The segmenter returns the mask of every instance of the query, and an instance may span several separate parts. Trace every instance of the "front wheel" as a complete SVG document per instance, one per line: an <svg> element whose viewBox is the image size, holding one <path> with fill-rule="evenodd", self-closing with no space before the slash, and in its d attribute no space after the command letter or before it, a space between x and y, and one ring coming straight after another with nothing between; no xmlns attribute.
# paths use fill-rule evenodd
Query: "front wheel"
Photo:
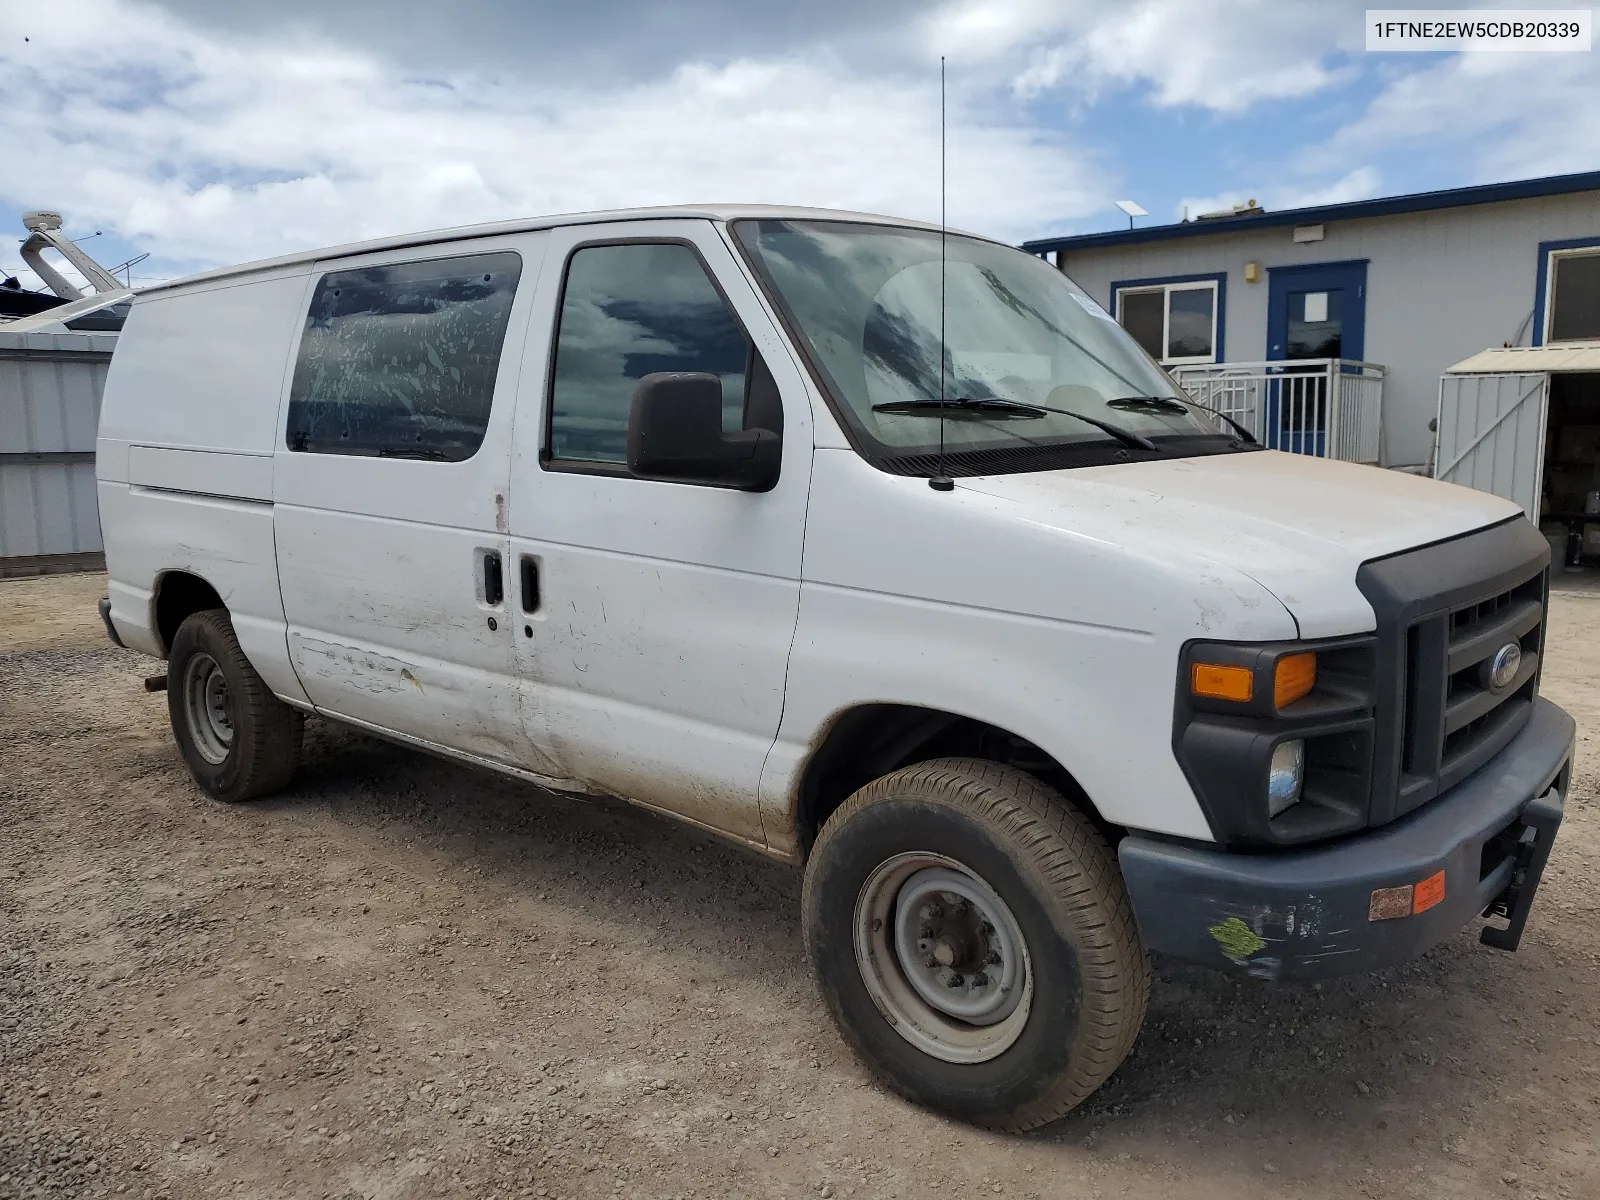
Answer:
<svg viewBox="0 0 1600 1200"><path fill-rule="evenodd" d="M168 661L168 701L170 722L181 752L195 780L217 799L234 802L266 795L286 787L299 763L303 728L303 715L276 698L242 652L226 609L215 609L194 613L183 621L172 641Z"/></svg>
<svg viewBox="0 0 1600 1200"><path fill-rule="evenodd" d="M947 759L917 764L879 779L852 795L826 822L807 865L802 902L805 943L825 1000L853 1049L882 1083L915 1102L986 1127L1016 1131L1037 1127L1063 1116L1095 1090L1125 1058L1137 1035L1148 995L1149 970L1112 852L1094 826L1056 793L1024 772L981 760Z"/></svg>

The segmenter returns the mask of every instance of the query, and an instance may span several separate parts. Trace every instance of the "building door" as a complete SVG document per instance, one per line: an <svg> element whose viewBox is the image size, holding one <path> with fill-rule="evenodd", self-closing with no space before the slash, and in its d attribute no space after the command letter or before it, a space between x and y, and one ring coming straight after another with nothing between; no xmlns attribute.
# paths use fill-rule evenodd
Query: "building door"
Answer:
<svg viewBox="0 0 1600 1200"><path fill-rule="evenodd" d="M1550 376L1544 373L1443 375L1437 424L1434 477L1497 495L1519 504L1530 520L1539 521Z"/></svg>
<svg viewBox="0 0 1600 1200"><path fill-rule="evenodd" d="M1285 368L1268 389L1267 443L1274 448L1322 456L1326 454L1331 380L1336 372L1325 360L1361 361L1364 350L1366 261L1271 268L1268 302L1268 360L1307 361L1305 368ZM1308 360L1323 360L1312 366Z"/></svg>

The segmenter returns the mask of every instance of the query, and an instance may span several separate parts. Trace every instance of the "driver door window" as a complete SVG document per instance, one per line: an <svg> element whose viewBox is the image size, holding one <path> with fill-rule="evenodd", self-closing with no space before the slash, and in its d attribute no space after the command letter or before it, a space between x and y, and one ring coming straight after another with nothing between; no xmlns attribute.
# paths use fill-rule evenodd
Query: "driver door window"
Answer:
<svg viewBox="0 0 1600 1200"><path fill-rule="evenodd" d="M549 460L577 464L623 464L626 460L627 428L634 390L643 376L662 371L707 372L722 379L724 430L759 427L781 432L781 406L763 362L693 249L683 243L623 243L579 247L569 260L560 304L551 387Z"/></svg>

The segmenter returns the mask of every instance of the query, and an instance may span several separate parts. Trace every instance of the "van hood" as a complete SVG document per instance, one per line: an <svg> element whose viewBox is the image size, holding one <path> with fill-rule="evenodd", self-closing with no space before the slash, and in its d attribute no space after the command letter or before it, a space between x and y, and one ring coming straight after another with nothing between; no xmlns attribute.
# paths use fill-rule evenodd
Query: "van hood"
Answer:
<svg viewBox="0 0 1600 1200"><path fill-rule="evenodd" d="M957 479L957 487L1016 503L1019 517L1119 545L1131 553L1176 563L1219 564L1248 575L1274 594L1294 617L1302 637L1334 636L1374 629L1373 610L1354 585L1357 569L1365 561L1468 533L1522 514L1518 506L1497 496L1400 472L1273 451L1260 451L1056 471Z"/></svg>

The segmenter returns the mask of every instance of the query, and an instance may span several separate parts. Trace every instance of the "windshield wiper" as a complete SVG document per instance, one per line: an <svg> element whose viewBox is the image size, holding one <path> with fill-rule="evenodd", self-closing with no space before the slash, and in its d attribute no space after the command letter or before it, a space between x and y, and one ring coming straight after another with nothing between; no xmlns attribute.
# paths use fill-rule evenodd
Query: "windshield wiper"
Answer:
<svg viewBox="0 0 1600 1200"><path fill-rule="evenodd" d="M1046 405L995 398L962 398L899 401L873 405L872 411L894 415L937 416L959 419L966 417L1000 419L1039 419L1048 414L1065 415L1093 426L1125 445L1149 451L1158 451L1159 447L1148 438L1099 419L1074 411Z"/></svg>
<svg viewBox="0 0 1600 1200"><path fill-rule="evenodd" d="M387 445L377 449L374 456L382 458L417 459L432 461L451 461L450 456L443 451L436 448L405 446L401 445Z"/></svg>
<svg viewBox="0 0 1600 1200"><path fill-rule="evenodd" d="M1159 411L1188 415L1191 408L1198 409L1216 417L1231 426L1245 442L1254 445L1259 444L1251 431L1224 413L1174 396L1152 396L1119 397L1106 402L1108 407L1136 411Z"/></svg>

